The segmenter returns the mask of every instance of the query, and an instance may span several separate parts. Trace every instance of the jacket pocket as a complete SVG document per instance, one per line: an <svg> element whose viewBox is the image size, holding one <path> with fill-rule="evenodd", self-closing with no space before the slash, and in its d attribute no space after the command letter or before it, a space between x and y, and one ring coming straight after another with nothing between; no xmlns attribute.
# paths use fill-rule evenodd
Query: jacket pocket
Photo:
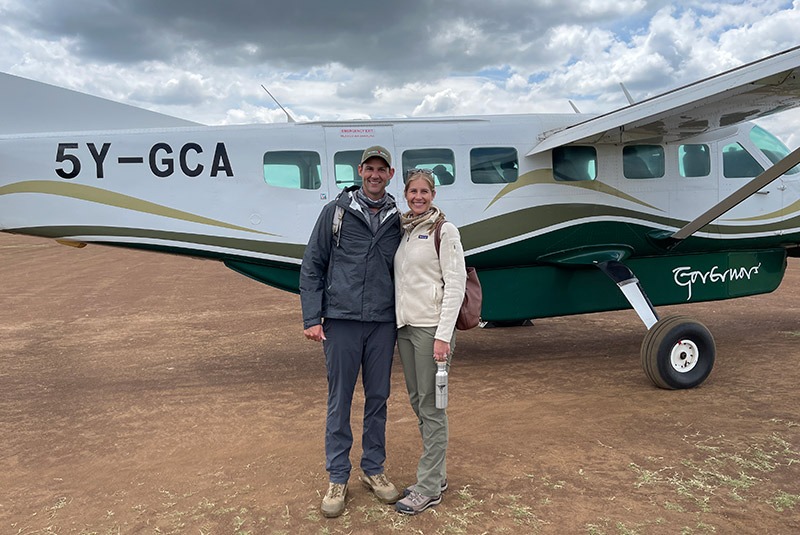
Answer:
<svg viewBox="0 0 800 535"><path fill-rule="evenodd" d="M432 285L431 290L432 297L431 301L431 305L437 317L440 315L443 298L443 289L436 285Z"/></svg>

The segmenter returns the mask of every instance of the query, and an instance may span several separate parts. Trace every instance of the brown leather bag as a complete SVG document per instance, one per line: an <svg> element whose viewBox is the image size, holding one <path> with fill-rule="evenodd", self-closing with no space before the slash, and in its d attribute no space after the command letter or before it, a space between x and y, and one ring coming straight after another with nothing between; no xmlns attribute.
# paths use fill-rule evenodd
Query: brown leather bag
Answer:
<svg viewBox="0 0 800 535"><path fill-rule="evenodd" d="M465 295L459 311L455 327L459 330L469 330L479 325L482 302L482 288L476 271L474 267L466 267L467 274ZM434 227L434 243L437 255L439 256L441 237L441 227L446 220L440 220Z"/></svg>

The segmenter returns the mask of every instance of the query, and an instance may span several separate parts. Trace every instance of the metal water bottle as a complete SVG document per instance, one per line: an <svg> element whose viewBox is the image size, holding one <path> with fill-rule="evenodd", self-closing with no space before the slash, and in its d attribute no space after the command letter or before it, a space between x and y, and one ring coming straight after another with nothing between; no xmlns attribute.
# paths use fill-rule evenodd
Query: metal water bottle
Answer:
<svg viewBox="0 0 800 535"><path fill-rule="evenodd" d="M447 407L448 401L448 381L447 362L437 362L438 370L435 377L435 384L436 388L435 403L436 408L443 409Z"/></svg>

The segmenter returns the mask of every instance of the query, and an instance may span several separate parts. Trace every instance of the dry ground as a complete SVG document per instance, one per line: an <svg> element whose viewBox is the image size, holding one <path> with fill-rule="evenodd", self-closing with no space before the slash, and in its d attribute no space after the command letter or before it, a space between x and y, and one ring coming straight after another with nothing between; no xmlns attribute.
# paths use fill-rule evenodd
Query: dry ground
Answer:
<svg viewBox="0 0 800 535"><path fill-rule="evenodd" d="M787 534L800 532L800 322L800 262L792 260L785 282L775 294L662 310L689 314L706 323L718 345L718 363L704 386L686 392L654 389L640 368L639 349L644 329L631 311L538 320L533 327L474 330L461 334L451 377L449 488L441 505L414 518L400 516L379 503L352 479L346 515L332 521L321 518L317 509L327 482L322 447L326 385L321 347L302 338L298 297L260 285L213 262L92 246L79 250L36 239L0 234L0 534L143 534L380 533ZM411 484L421 444L407 399L400 364L396 358L389 409L387 474L399 485ZM353 415L357 436L360 410ZM351 455L357 466L358 444Z"/></svg>

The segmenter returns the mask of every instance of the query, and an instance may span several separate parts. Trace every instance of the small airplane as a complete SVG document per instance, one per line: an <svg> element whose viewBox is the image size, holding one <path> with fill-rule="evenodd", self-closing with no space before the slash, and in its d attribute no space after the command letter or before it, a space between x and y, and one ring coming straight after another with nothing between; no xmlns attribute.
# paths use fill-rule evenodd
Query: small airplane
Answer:
<svg viewBox="0 0 800 535"><path fill-rule="evenodd" d="M254 280L297 293L301 258L319 210L345 187L360 183L357 169L362 149L378 143L392 151L398 171L425 166L437 174L437 204L460 229L468 264L477 268L484 291L482 320L502 322L633 308L647 329L640 352L645 375L659 388L678 389L699 386L710 374L717 354L713 337L704 324L682 315L659 318L655 306L733 298L771 292L780 285L789 256L800 257L800 149L790 152L780 140L751 121L800 105L800 46L605 114L539 114L219 126L206 126L6 74L0 76L0 231L49 238L68 245L100 244L213 259ZM401 179L394 179L388 189L403 207Z"/></svg>

